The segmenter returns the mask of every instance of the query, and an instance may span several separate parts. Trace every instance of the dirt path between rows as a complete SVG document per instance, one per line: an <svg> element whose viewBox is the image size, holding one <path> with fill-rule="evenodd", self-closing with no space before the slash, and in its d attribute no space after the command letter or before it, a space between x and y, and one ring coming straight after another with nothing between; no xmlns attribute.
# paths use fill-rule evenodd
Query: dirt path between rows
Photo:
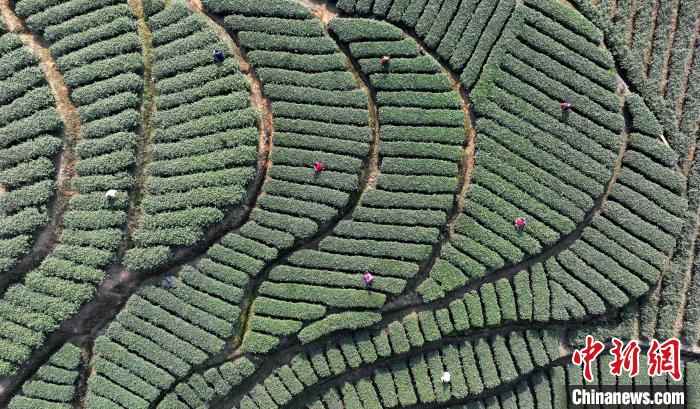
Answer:
<svg viewBox="0 0 700 409"><path fill-rule="evenodd" d="M216 30L232 51L238 63L241 70L246 76L251 87L252 105L261 112L261 120L259 128L261 135L258 150L259 154L258 159L258 167L259 171L269 169L271 165L270 157L274 144L274 123L271 111L271 106L269 98L265 95L263 85L256 73L249 63L245 52L227 31L223 21L210 14L206 13L200 0L186 0L189 7L199 13L206 18L211 27Z"/></svg>
<svg viewBox="0 0 700 409"><path fill-rule="evenodd" d="M0 292L3 293L12 284L19 281L30 271L38 267L53 249L59 240L64 213L66 212L69 200L76 193L72 186L72 181L76 175L75 168L76 158L74 150L80 136L80 122L76 107L71 100L69 91L63 80L63 76L56 67L55 61L49 50L49 45L40 37L29 32L23 23L16 15L10 6L10 0L0 0L0 13L9 31L18 34L25 46L40 59L39 67L44 71L46 80L53 94L56 107L64 124L63 139L64 147L55 162L57 166L57 191L49 205L49 221L47 225L35 233L33 239L33 248L30 253L21 259L14 268L0 278Z"/></svg>
<svg viewBox="0 0 700 409"><path fill-rule="evenodd" d="M684 73L681 79L681 83L678 101L674 101L675 107L675 112L677 120L681 120L685 103L694 58L694 54L697 50L696 42L700 33L700 17L699 15L689 43L688 50L684 66Z"/></svg>
<svg viewBox="0 0 700 409"><path fill-rule="evenodd" d="M3 380L4 391L10 395L44 362L69 339L79 339L82 345L90 345L93 341L113 320L129 298L144 281L160 275L173 274L185 264L196 262L208 248L226 234L241 226L247 220L259 194L267 170L269 154L272 144L272 123L269 107L258 80L249 72L253 77L251 84L253 102L262 112L260 127L261 133L257 175L247 192L244 205L229 211L221 223L207 232L204 239L198 245L176 250L172 261L156 270L138 273L128 271L118 262L107 269L108 277L97 290L97 295L81 308L79 312L65 322L55 331L48 335L42 347L35 351L31 359L17 371L15 375ZM129 3L138 19L139 31L148 46L144 51L146 55L145 73L147 77L145 82L147 86L142 109L142 114L148 119L155 109L155 87L151 76L153 60L148 39L150 35L143 19L141 0L130 0ZM148 121L142 124L141 137L142 141L139 146L140 168L148 162ZM131 204L130 219L132 229L136 227L133 220L138 209L136 204ZM121 247L121 253L130 248L130 243ZM247 69L243 62L243 70Z"/></svg>
<svg viewBox="0 0 700 409"><path fill-rule="evenodd" d="M674 13L671 22L671 27L667 44L664 53L662 67L662 79L658 89L661 94L665 95L667 87L670 69L669 62L674 44L677 30L678 22L680 15L681 0L676 0L674 8Z"/></svg>
<svg viewBox="0 0 700 409"><path fill-rule="evenodd" d="M138 223L140 215L140 205L145 193L145 185L146 177L145 168L153 160L150 151L153 141L153 134L155 130L151 120L156 111L156 89L153 71L156 62L153 51L152 34L146 22L142 2L138 0L128 0L129 5L137 19L137 28L141 42L143 61L144 61L142 106L140 110L141 118L138 132L137 159L135 174L136 186L128 213L128 218L130 237L124 244L118 255L119 260L125 249L131 247L131 236L138 228Z"/></svg>
<svg viewBox="0 0 700 409"><path fill-rule="evenodd" d="M257 296L257 292L261 284L265 282L273 268L285 262L290 255L299 250L307 248L316 248L322 239L331 234L337 224L351 214L359 203L363 192L373 186L379 173L379 131L378 110L376 102L376 94L369 86L369 80L362 75L359 70L359 65L350 59L346 52L351 72L356 78L358 83L364 90L368 97L369 121L368 125L372 132L372 137L369 153L364 163L358 190L352 194L347 207L340 212L332 221L321 227L312 238L296 243L265 266L247 286L244 300L241 306L242 313L239 321L238 328L231 339L227 340L224 350L201 365L195 366L181 380L186 379L193 374L224 362L234 356L241 354L240 348L243 340L243 335L247 330L253 301ZM227 29L224 21L221 17L211 14L204 8L199 0L188 0L190 7L202 13L219 32L221 37L226 39L241 63L243 70L254 79L255 86L264 94L264 86L248 62L245 50L241 47L237 37L237 33ZM270 100L264 96L264 100L257 101L270 118L269 129L273 129L272 117L270 113ZM176 382L171 388L161 393L158 398L151 403L151 407L155 407L177 384ZM271 166L268 160L267 167ZM269 147L272 148L272 140Z"/></svg>
<svg viewBox="0 0 700 409"><path fill-rule="evenodd" d="M425 304L421 303L419 297L413 297L410 301L404 300L398 300L393 304L386 304L381 310L386 314L380 322L372 326L369 330L380 328L410 312L446 307L453 300L460 297L465 293L485 283L514 275L528 266L557 254L567 248L580 237L584 228L589 224L592 218L599 215L622 168L622 159L626 151L630 120L628 112L623 111L625 118L625 130L621 136L621 142L616 165L606 186L604 195L597 200L594 206L574 232L567 236L545 253L516 265L505 268L488 275L486 279L471 283L464 289L452 294L444 299ZM324 1L318 0L297 0L316 9L315 14L320 18L325 19L333 15L335 9ZM265 361L278 363L280 355L287 355L290 350L295 350L293 339L288 339L277 347L278 352L271 357L262 357ZM464 174L463 192L465 192L468 185L469 173L473 165L474 151L465 153L465 162L469 163ZM307 348L318 343L326 342L341 335L335 332L332 337L326 337L306 346ZM629 92L624 82L618 91L621 98ZM217 361L203 366L200 371L213 367L223 361ZM460 86L459 90L465 105L469 103L464 91ZM474 134L467 145L475 150ZM240 353L231 355L230 359L245 355L240 350ZM455 82L456 74L450 72L450 78ZM468 118L467 125L473 124L473 118ZM407 35L415 39L421 44L419 40L409 33ZM470 115L472 110L468 109L465 114ZM473 125L471 125L470 133L473 133ZM224 401L230 402L232 400L228 399ZM435 57L436 61L441 61Z"/></svg>
<svg viewBox="0 0 700 409"><path fill-rule="evenodd" d="M649 74L650 62L652 57L653 39L657 24L658 11L661 6L660 4L661 0L655 0L654 6L652 10L651 25L645 47L644 54L642 60L642 73L647 79Z"/></svg>

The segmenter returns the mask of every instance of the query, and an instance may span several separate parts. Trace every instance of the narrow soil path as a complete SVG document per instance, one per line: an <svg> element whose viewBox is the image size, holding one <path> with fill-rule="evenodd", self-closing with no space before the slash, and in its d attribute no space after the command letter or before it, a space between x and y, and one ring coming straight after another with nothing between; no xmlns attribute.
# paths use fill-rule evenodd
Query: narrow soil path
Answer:
<svg viewBox="0 0 700 409"><path fill-rule="evenodd" d="M642 73L644 77L648 77L649 73L650 63L652 55L653 41L654 34L656 30L658 11L661 6L660 3L663 0L655 0L654 6L652 10L651 25L648 36L647 40L647 44L642 60Z"/></svg>
<svg viewBox="0 0 700 409"><path fill-rule="evenodd" d="M514 332L548 330L560 330L591 322L581 321L538 323L532 323L512 324L494 328L488 328L464 335L463 334L446 336L436 341L426 342L419 347L413 348L407 352L380 359L370 364L360 366L356 368L352 368L338 376L332 376L318 383L304 389L302 393L294 397L291 401L280 408L284 409L301 408L307 399L320 394L324 391L333 387L340 387L343 383L370 378L376 369L390 368L394 364L425 353L436 350L448 345L456 345L498 335L506 336ZM496 388L484 391L484 396L490 396L512 388L510 383L505 383ZM250 388L243 388L230 402L234 402L241 398ZM533 371L521 374L518 378L527 378L540 368L534 368ZM562 358L571 359L566 353L553 362L559 362ZM561 352L567 352L562 347ZM258 377L258 383L263 380Z"/></svg>
<svg viewBox="0 0 700 409"><path fill-rule="evenodd" d="M669 62L671 54L675 41L680 11L681 0L675 0L674 13L671 22L671 27L667 45L664 51L664 55L662 67L662 80L658 90L662 95L665 95L669 76Z"/></svg>
<svg viewBox="0 0 700 409"><path fill-rule="evenodd" d="M258 289L267 279L272 269L284 263L290 255L299 250L317 248L321 240L331 234L335 227L340 221L349 217L360 202L362 194L375 183L379 170L379 131L378 110L376 102L376 94L369 84L369 79L364 77L359 70L359 64L350 58L349 50L344 50L340 48L346 56L350 72L356 77L358 85L364 90L368 97L369 124L372 134L372 139L368 156L364 162L358 190L352 194L348 205L331 221L320 227L316 234L310 239L299 242L279 255L276 259L268 263L259 274L248 283L244 300L241 306L242 311L238 326L232 338L227 341L224 350L211 358L201 365L193 367L186 376L181 379L186 379L193 374L220 364L243 353L240 349L244 334L247 330L253 302L257 296ZM264 86L255 73L254 69L248 62L245 50L241 47L236 33L226 28L225 22L221 17L211 14L204 8L199 0L188 0L190 6L204 15L217 29L223 38L226 38L241 63L242 68L248 75L254 79L253 83L260 91L260 96L264 95ZM272 149L273 120L270 111L270 102L268 98L262 97L256 103L261 107L265 117L269 118L270 149ZM160 402L177 384L163 392L151 403L151 407L156 407ZM326 30L327 20L321 19ZM266 169L270 166L269 159L266 163ZM252 202L250 210L255 206ZM333 14L329 12L326 16Z"/></svg>
<svg viewBox="0 0 700 409"><path fill-rule="evenodd" d="M693 63L694 55L698 48L696 44L700 30L700 16L697 17L695 28L689 41L688 54L686 57L684 68L684 73L681 79L680 92L678 97L678 101L675 101L675 112L677 120L682 119L683 110L685 103L691 71Z"/></svg>
<svg viewBox="0 0 700 409"><path fill-rule="evenodd" d="M628 48L632 46L634 30L634 22L637 12L639 5L639 0L633 0L630 8L629 17L627 18L626 31L626 44Z"/></svg>
<svg viewBox="0 0 700 409"><path fill-rule="evenodd" d="M142 104L140 111L141 115L139 130L139 140L137 148L137 159L135 175L137 185L135 189L128 214L129 231L132 235L138 228L138 221L140 214L140 207L145 191L144 185L146 177L145 168L153 160L150 151L153 141L154 127L151 122L151 118L156 111L156 89L153 71L156 62L153 51L152 34L147 24L142 0L128 0L129 5L137 20L137 28L142 48L142 57L144 62ZM132 247L131 235L123 245L118 255L119 260L126 248Z"/></svg>
<svg viewBox="0 0 700 409"><path fill-rule="evenodd" d="M417 296L408 301L404 299L387 304L381 309L386 316L378 323L369 328L372 329L381 328L411 312L447 307L450 302L467 292L485 283L512 276L533 264L544 260L557 254L567 248L577 240L593 218L599 215L622 168L622 160L627 148L627 138L630 118L627 112L625 116L626 130L621 136L621 144L615 168L607 185L603 196L599 198L577 229L546 252L517 264L492 273L485 279L473 282L456 293L451 293L449 297L426 304L421 303ZM473 131L473 118L469 117L467 123L469 138L468 148L471 147L472 151L466 151L463 163L466 171L463 175L461 193L466 192L473 162L475 146L475 135ZM314 13L321 18L334 15L335 8L326 1L318 0L299 0L300 2L310 6L315 10L321 10ZM263 358L266 362L280 362L280 355L286 355L297 349L293 339L287 339L277 348L278 352L271 357ZM460 87L459 90L465 105L465 114L471 116L472 112L468 107L468 100L465 95L466 91ZM201 367L200 372L224 362L218 359L214 361L210 361ZM234 351L227 359L233 359L247 354L242 351ZM625 86L621 86L619 92L620 97L629 92ZM331 337L325 337L316 341L320 343L328 342ZM453 80L459 76L446 69ZM304 347L311 348L315 342ZM333 338L341 335L336 333ZM434 56L437 62L440 60Z"/></svg>
<svg viewBox="0 0 700 409"><path fill-rule="evenodd" d="M55 61L49 50L49 44L39 36L29 32L22 21L16 15L10 4L10 0L0 0L0 13L3 21L11 32L17 33L26 47L39 58L39 66L44 71L46 80L52 92L57 109L64 124L63 137L64 147L55 162L57 166L57 191L49 205L49 221L47 225L33 235L33 247L29 254L21 259L14 268L0 278L0 294L4 292L10 285L20 280L30 271L38 267L53 249L59 240L63 218L70 199L75 193L71 182L76 175L75 168L76 158L74 150L80 136L80 121L75 106L71 100L69 91L63 80L63 76L56 67Z"/></svg>
<svg viewBox="0 0 700 409"><path fill-rule="evenodd" d="M694 262L695 258L700 250L700 245L698 242L698 237L700 233L700 213L698 213L695 218L695 228L690 239L693 251L690 252L689 259L687 262L687 268L683 278L683 280L679 296L680 296L680 303L673 329L674 336L680 338L684 323L685 313L689 301L688 296L689 288L693 278L693 273L695 265Z"/></svg>

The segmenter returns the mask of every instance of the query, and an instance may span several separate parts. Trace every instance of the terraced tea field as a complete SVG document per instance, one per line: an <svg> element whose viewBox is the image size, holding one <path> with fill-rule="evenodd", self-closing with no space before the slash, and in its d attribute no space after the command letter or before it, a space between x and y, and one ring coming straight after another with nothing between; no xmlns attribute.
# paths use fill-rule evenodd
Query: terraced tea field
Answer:
<svg viewBox="0 0 700 409"><path fill-rule="evenodd" d="M2 0L0 32L0 407L14 409L149 409L566 408L568 386L583 385L582 370L572 359L591 334L605 352L592 364L593 386L684 386L687 407L700 409L700 168L697 164L700 116L700 0ZM646 354L658 340L680 339L680 378L648 375ZM638 377L612 376L609 368L616 339L639 342L643 366Z"/></svg>

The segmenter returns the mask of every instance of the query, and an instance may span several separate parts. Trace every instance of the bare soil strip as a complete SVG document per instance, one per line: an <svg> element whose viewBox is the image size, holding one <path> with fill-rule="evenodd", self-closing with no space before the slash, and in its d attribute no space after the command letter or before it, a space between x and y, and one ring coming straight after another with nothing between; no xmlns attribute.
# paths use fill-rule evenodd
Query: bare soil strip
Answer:
<svg viewBox="0 0 700 409"><path fill-rule="evenodd" d="M683 279L682 288L679 295L681 299L678 312L674 326L674 335L679 339L683 328L686 307L689 301L688 298L689 287L693 277L694 264L694 260L700 250L700 247L698 243L698 237L700 234L700 213L698 213L695 218L695 227L690 240L692 244L691 248L694 249L690 254L687 263L687 269Z"/></svg>
<svg viewBox="0 0 700 409"><path fill-rule="evenodd" d="M455 194L455 204L447 215L448 222L445 231L442 232L440 240L433 246L433 250L429 258L419 269L419 274L407 281L406 289L411 292L420 281L428 276L433 266L439 257L444 246L453 237L456 224L459 217L463 211L472 177L477 147L476 122L476 115L474 111L466 89L461 84L459 80L460 76L419 38L411 31L403 27L399 27L407 37L416 42L423 53L429 56L438 63L443 73L449 80L453 89L460 97L462 108L465 117L463 153L459 168L458 181L458 188Z"/></svg>
<svg viewBox="0 0 700 409"><path fill-rule="evenodd" d="M145 191L144 186L146 177L145 168L151 161L150 147L153 143L153 135L154 129L151 123L151 117L156 111L156 89L153 71L155 64L155 59L153 51L152 34L147 24L141 0L127 0L137 20L138 31L142 46L142 54L144 62L144 70L143 74L144 86L142 97L141 118L139 133L139 142L137 148L137 162L135 172L137 184L131 203L128 216L129 230L132 234L138 227L138 219L140 215L140 205ZM130 238L125 243L119 255L123 254L125 248L131 247Z"/></svg>
<svg viewBox="0 0 700 409"><path fill-rule="evenodd" d="M411 301L401 300L386 304L381 311L386 314L380 322L367 329L371 330L384 327L389 323L412 312L442 308L447 307L450 302L475 288L477 288L485 283L512 276L534 264L556 255L567 248L577 240L593 218L601 213L603 206L616 182L622 167L622 159L626 153L630 122L629 113L623 110L625 121L625 130L622 134L621 147L618 153L617 161L610 180L607 184L604 195L598 199L581 224L571 233L550 249L539 255L512 266L506 267L486 275L486 279L474 281L459 291L451 294L447 297L430 303L422 303L415 295ZM293 343L294 339L287 339L277 348L278 352L266 358L264 365L278 363L282 356L286 356L300 348ZM460 194L465 193L467 188L473 163L474 151L465 153L463 179ZM322 11L315 13L321 18L329 15L328 9L334 11L334 6L323 0L297 0ZM325 337L309 344L304 348L311 348L315 345L326 343L329 339L339 337L339 333L334 333L332 337ZM218 359L207 362L197 371L202 371L221 364L223 360ZM469 117L467 122L468 134L473 133L473 115L471 109L466 109L466 113ZM623 81L617 93L621 98L629 92ZM464 105L469 108L469 103L464 89L459 89ZM448 73L452 80L459 77L454 73L450 72L437 57L433 56L443 67ZM227 359L231 360L246 354L239 350L232 353ZM475 150L475 135L468 138L471 142L468 146ZM403 29L405 33L413 38L424 48L421 43L408 31ZM231 402L230 398L219 402ZM242 386L235 389L240 390L246 390ZM460 208L464 201L462 197ZM260 379L256 374L255 378Z"/></svg>
<svg viewBox="0 0 700 409"><path fill-rule="evenodd" d="M674 101L676 118L680 121L683 113L683 109L686 97L689 79L690 78L696 44L700 30L700 15L698 17L695 28L690 39L688 49L688 54L685 61L684 74L681 80L680 93L677 101Z"/></svg>
<svg viewBox="0 0 700 409"><path fill-rule="evenodd" d="M379 130L378 111L376 101L376 94L370 86L369 80L362 75L359 70L359 64L350 58L349 50L343 49L339 42L339 47L346 56L351 73L357 78L357 82L365 91L368 97L369 113L369 126L372 131L372 140L369 154L364 164L364 171L360 178L360 188L351 196L348 206L333 220L320 228L316 235L310 239L297 243L269 263L265 267L248 285L237 330L232 338L227 341L226 346L222 352L212 357L201 365L193 367L187 375L180 380L187 379L190 375L220 364L231 358L242 353L240 349L244 333L247 331L252 304L262 283L266 281L273 268L284 263L290 255L299 250L307 248L316 248L321 240L331 234L337 223L351 214L360 202L362 194L375 183L379 170ZM245 71L255 78L255 82L260 90L264 91L264 86L255 75L254 70L247 61L245 50L240 47L236 33L227 29L223 19L206 11L198 0L189 0L192 8L202 13L215 25L224 38L230 41ZM263 110L269 118L269 130L273 129L272 117L270 113L269 100L264 98ZM157 399L152 402L151 407L155 407L178 384L174 384L172 388L163 392ZM325 28L326 24L334 14L329 12L318 16ZM272 165L267 161L266 168ZM251 203L251 210L255 203Z"/></svg>
<svg viewBox="0 0 700 409"><path fill-rule="evenodd" d="M663 78L661 83L659 86L659 90L663 96L666 92L666 88L668 83L669 73L669 62L671 54L675 40L677 32L677 27L680 14L681 0L676 0L674 10L674 14L671 21L671 27L667 45L664 51L662 78Z"/></svg>
<svg viewBox="0 0 700 409"><path fill-rule="evenodd" d="M637 13L639 0L633 0L630 9L630 14L627 19L626 40L627 47L631 47L633 38L634 30L634 18Z"/></svg>
<svg viewBox="0 0 700 409"><path fill-rule="evenodd" d="M649 66L651 59L652 54L654 31L655 33L657 23L658 9L661 7L660 2L663 0L656 0L652 12L651 25L647 41L647 46L644 54L642 63L643 65L643 75L648 78L649 70Z"/></svg>
<svg viewBox="0 0 700 409"><path fill-rule="evenodd" d="M76 158L74 150L79 138L81 124L75 107L71 100L69 91L63 80L62 74L58 70L49 49L49 44L39 36L28 31L23 22L19 19L10 5L10 0L0 0L0 13L9 31L17 33L26 47L30 49L40 60L39 64L45 74L46 80L53 94L57 110L64 124L63 138L64 146L56 161L58 166L57 177L57 183L58 189L49 206L49 223L42 229L34 235L34 242L32 251L26 256L22 258L14 268L0 278L0 294L4 292L10 285L20 280L30 271L36 268L53 249L59 240L61 232L62 219L70 199L75 193L72 187L71 183L76 174L75 169Z"/></svg>

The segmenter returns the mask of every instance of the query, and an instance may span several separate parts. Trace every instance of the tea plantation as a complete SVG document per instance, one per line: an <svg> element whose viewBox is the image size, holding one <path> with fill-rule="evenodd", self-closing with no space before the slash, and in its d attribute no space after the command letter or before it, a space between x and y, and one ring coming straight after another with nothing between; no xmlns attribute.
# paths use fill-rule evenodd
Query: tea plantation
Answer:
<svg viewBox="0 0 700 409"><path fill-rule="evenodd" d="M567 408L570 386L679 387L689 408L700 408L700 168L697 164L700 116L700 0L14 0L0 1L0 407L12 409L196 409ZM646 373L655 341L680 339L680 378ZM611 375L615 340L639 341L640 373L635 377ZM604 352L591 362L593 381L586 381L573 358L591 335Z"/></svg>

